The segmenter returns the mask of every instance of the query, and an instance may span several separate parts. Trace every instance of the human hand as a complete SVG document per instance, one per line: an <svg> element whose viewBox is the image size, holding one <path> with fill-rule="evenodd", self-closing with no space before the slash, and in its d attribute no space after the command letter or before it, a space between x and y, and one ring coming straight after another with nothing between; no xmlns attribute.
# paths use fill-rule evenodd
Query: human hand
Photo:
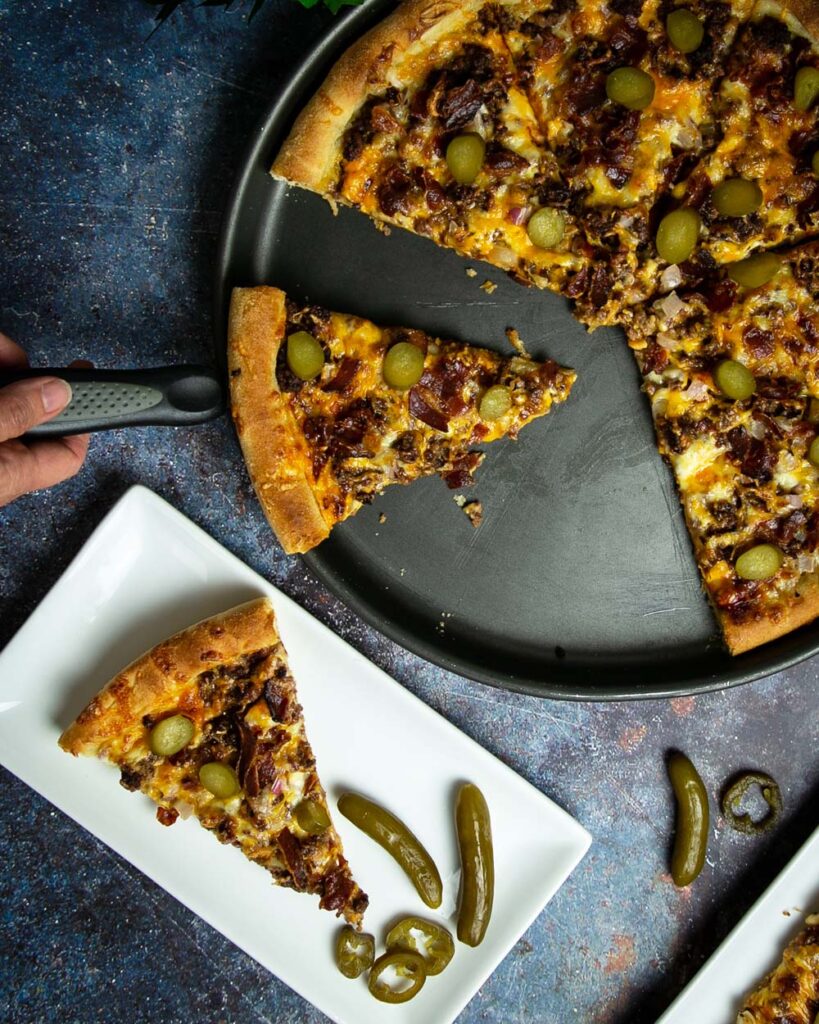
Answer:
<svg viewBox="0 0 819 1024"><path fill-rule="evenodd" d="M16 382L0 388L0 507L27 493L51 486L75 475L84 461L88 446L88 434L48 440L20 440L21 435L35 426L54 418L70 402L71 388L66 382L54 377L40 377ZM0 367L23 368L29 364L24 349L0 332Z"/></svg>

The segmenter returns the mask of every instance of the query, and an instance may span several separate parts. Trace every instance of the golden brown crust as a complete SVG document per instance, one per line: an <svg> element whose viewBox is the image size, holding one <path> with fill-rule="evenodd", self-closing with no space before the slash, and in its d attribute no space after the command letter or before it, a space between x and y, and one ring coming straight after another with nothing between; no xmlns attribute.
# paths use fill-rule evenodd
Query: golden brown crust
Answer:
<svg viewBox="0 0 819 1024"><path fill-rule="evenodd" d="M228 333L228 360L233 418L249 474L264 512L286 553L290 554L309 550L328 536L329 528L306 474L310 463L305 441L288 405L279 389L275 373L278 351L284 336L286 322L285 295L278 289L270 287L234 289L231 299Z"/></svg>
<svg viewBox="0 0 819 1024"><path fill-rule="evenodd" d="M769 642L794 630L812 621L819 616L819 577L813 573L803 577L799 583L797 591L799 596L793 599L793 603L787 606L778 618L765 618L744 623L735 623L721 611L719 615L726 643L731 653L735 655Z"/></svg>
<svg viewBox="0 0 819 1024"><path fill-rule="evenodd" d="M175 707L191 679L213 666L231 662L245 654L278 644L279 640L273 608L268 598L259 598L202 621L176 634L148 651L115 676L86 707L59 739L60 747L74 755L101 756L106 744L115 739L128 737L134 730L143 730L143 715Z"/></svg>
<svg viewBox="0 0 819 1024"><path fill-rule="evenodd" d="M473 0L407 0L395 12L368 32L341 56L318 91L300 114L270 170L273 176L314 190L325 191L333 185L342 136L354 114L368 97L385 89L389 83L388 74L395 66L399 56L422 37L445 30L457 30L458 25L467 23L482 4Z"/></svg>

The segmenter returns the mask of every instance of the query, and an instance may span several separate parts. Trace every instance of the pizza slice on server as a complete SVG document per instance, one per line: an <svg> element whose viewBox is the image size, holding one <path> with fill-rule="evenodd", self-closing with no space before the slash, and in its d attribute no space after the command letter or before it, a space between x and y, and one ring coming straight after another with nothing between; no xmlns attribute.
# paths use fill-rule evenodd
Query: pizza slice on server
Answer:
<svg viewBox="0 0 819 1024"><path fill-rule="evenodd" d="M526 283L561 290L588 261L588 248L564 199L566 193L554 156L542 142L542 133L500 31L499 7L470 0L462 3L410 0L346 52L297 121L271 169L274 176L362 210L378 222L398 225L472 258L488 261Z"/></svg>
<svg viewBox="0 0 819 1024"><path fill-rule="evenodd" d="M819 615L819 304L819 241L767 256L768 280L751 288L732 279L736 264L715 271L693 291L668 294L645 307L628 331L652 406L659 450L672 465L700 570L732 653L741 652L787 632Z"/></svg>
<svg viewBox="0 0 819 1024"><path fill-rule="evenodd" d="M263 597L197 624L153 648L110 681L59 739L61 747L72 754L100 757L118 766L124 788L142 792L159 805L155 816L165 826L192 814L223 843L236 846L246 857L267 870L276 884L320 897L320 907L333 911L358 928L369 900L354 881L333 824L304 725L303 714L270 602Z"/></svg>
<svg viewBox="0 0 819 1024"><path fill-rule="evenodd" d="M362 318L293 303L277 288L234 289L230 311L228 347L232 411L248 470L263 508L286 553L305 552L326 538L335 524L355 513L391 483L406 483L437 473L454 489L468 484L484 456L474 445L516 435L523 426L567 398L576 375L551 361L538 362L516 355L508 357L463 343L442 341L411 328L381 328Z"/></svg>

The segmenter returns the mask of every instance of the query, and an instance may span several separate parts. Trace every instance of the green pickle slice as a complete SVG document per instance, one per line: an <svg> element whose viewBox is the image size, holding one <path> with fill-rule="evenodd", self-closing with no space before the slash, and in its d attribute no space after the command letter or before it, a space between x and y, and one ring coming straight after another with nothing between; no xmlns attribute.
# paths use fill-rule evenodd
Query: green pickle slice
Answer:
<svg viewBox="0 0 819 1024"><path fill-rule="evenodd" d="M499 419L508 412L511 407L511 392L509 388L503 385L493 385L485 392L480 401L479 412L483 420L493 421Z"/></svg>
<svg viewBox="0 0 819 1024"><path fill-rule="evenodd" d="M403 919L390 930L386 939L387 952L401 951L415 953L423 957L427 976L439 975L450 962L454 954L454 941L449 931L442 926L415 916Z"/></svg>
<svg viewBox="0 0 819 1024"><path fill-rule="evenodd" d="M763 194L761 188L755 181L739 178L723 180L713 191L712 200L717 211L721 216L730 217L742 217L752 213L759 209L763 200Z"/></svg>
<svg viewBox="0 0 819 1024"><path fill-rule="evenodd" d="M320 835L330 826L331 822L326 809L322 804L315 800L308 798L300 802L294 810L296 821L300 828L310 835Z"/></svg>
<svg viewBox="0 0 819 1024"><path fill-rule="evenodd" d="M804 112L810 109L819 97L819 69L805 66L799 69L796 74L794 88L794 103L797 110Z"/></svg>
<svg viewBox="0 0 819 1024"><path fill-rule="evenodd" d="M385 354L382 373L385 381L390 387L401 390L405 390L415 385L420 379L424 371L425 356L423 351L417 346L409 342L397 342Z"/></svg>
<svg viewBox="0 0 819 1024"><path fill-rule="evenodd" d="M348 925L341 929L336 942L335 955L336 963L339 970L344 976L350 979L358 978L363 972L372 966L374 959L375 944L373 936L367 933L360 933Z"/></svg>
<svg viewBox="0 0 819 1024"><path fill-rule="evenodd" d="M194 734L194 727L191 720L180 714L176 714L160 721L151 729L149 740L150 748L153 753L162 756L172 756L185 747L190 741Z"/></svg>
<svg viewBox="0 0 819 1024"><path fill-rule="evenodd" d="M735 564L735 570L738 576L747 580L762 580L770 578L778 572L783 562L783 555L779 548L771 544L764 543L750 548L741 554Z"/></svg>
<svg viewBox="0 0 819 1024"><path fill-rule="evenodd" d="M704 38L704 25L694 13L684 8L680 8L671 12L666 19L666 30L670 41L675 48L685 54L693 52L699 48Z"/></svg>
<svg viewBox="0 0 819 1024"><path fill-rule="evenodd" d="M377 959L371 969L368 984L369 992L381 1002L392 1004L404 1003L415 997L422 989L426 980L426 972L423 959L420 955L409 952L387 952Z"/></svg>
<svg viewBox="0 0 819 1024"><path fill-rule="evenodd" d="M753 288L760 287L770 282L780 269L782 265L779 257L773 253L765 252L750 256L741 261L728 265L727 270L728 276L734 281L744 287Z"/></svg>
<svg viewBox="0 0 819 1024"><path fill-rule="evenodd" d="M446 154L446 163L454 179L460 184L468 185L473 183L477 177L483 165L486 147L484 141L481 136L475 133L466 133L457 136L451 140L447 147Z"/></svg>
<svg viewBox="0 0 819 1024"><path fill-rule="evenodd" d="M727 397L736 400L744 400L752 396L756 390L756 381L751 371L740 362L731 359L721 362L715 369L713 375L714 382L722 393Z"/></svg>
<svg viewBox="0 0 819 1024"><path fill-rule="evenodd" d="M534 212L527 223L527 233L532 244L539 248L546 249L554 249L560 244L565 232L565 218L559 210L548 207L543 207Z"/></svg>
<svg viewBox="0 0 819 1024"><path fill-rule="evenodd" d="M811 164L813 172L819 177L819 149L813 155Z"/></svg>
<svg viewBox="0 0 819 1024"><path fill-rule="evenodd" d="M315 337L304 331L298 331L288 337L287 342L287 363L291 371L300 379L305 381L313 379L320 374L325 362L325 356L321 345Z"/></svg>
<svg viewBox="0 0 819 1024"><path fill-rule="evenodd" d="M219 762L208 762L199 769L199 778L201 785L219 799L227 799L239 792L240 788L236 774L230 766Z"/></svg>
<svg viewBox="0 0 819 1024"><path fill-rule="evenodd" d="M814 466L819 467L819 437L815 437L811 443L808 452L808 459Z"/></svg>
<svg viewBox="0 0 819 1024"><path fill-rule="evenodd" d="M614 70L606 78L606 92L609 99L632 110L641 110L649 106L654 97L655 89L655 84L651 75L641 69L632 67L622 67Z"/></svg>
<svg viewBox="0 0 819 1024"><path fill-rule="evenodd" d="M687 260L693 253L698 243L702 220L696 210L689 208L680 208L669 213L660 222L656 237L656 247L661 258L670 264L678 264Z"/></svg>

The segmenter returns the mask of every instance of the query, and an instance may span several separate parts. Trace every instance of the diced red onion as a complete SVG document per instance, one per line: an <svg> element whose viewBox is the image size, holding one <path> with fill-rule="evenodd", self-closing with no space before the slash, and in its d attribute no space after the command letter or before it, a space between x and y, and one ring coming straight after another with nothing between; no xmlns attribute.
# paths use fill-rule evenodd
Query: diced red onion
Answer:
<svg viewBox="0 0 819 1024"><path fill-rule="evenodd" d="M506 215L506 220L511 224L520 226L526 223L529 218L531 211L531 207L523 207L515 206L510 209Z"/></svg>

